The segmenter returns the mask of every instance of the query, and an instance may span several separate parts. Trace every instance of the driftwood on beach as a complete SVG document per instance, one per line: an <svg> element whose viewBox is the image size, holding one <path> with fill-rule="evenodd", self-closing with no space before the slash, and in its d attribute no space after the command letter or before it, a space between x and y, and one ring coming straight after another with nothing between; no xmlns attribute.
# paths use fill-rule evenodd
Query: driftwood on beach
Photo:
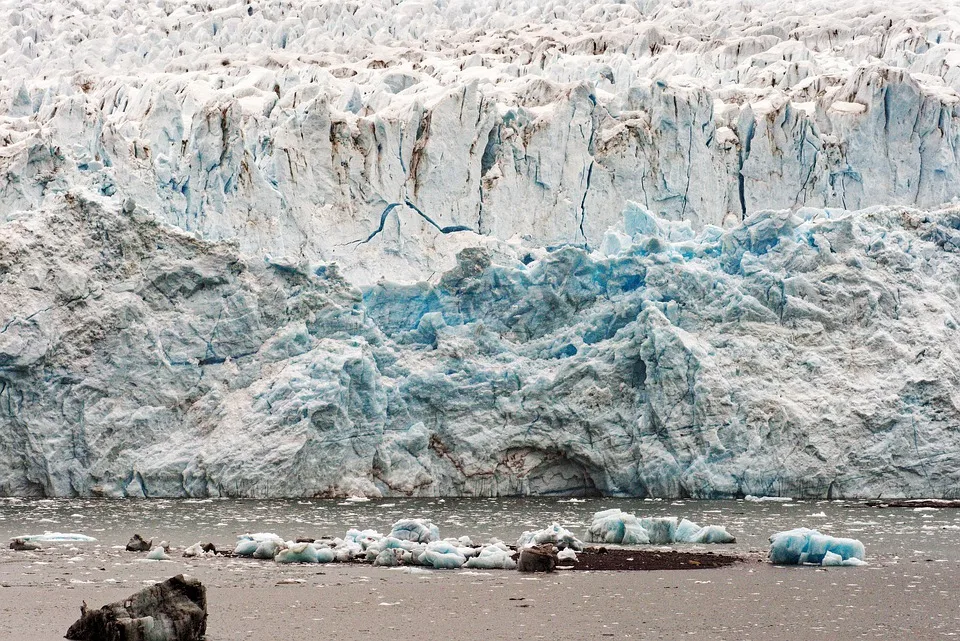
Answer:
<svg viewBox="0 0 960 641"><path fill-rule="evenodd" d="M181 574L145 589L123 600L105 606L97 610L87 609L85 602L81 609L81 617L67 631L65 638L74 641L200 641L205 635L207 614L205 588L198 580Z"/></svg>

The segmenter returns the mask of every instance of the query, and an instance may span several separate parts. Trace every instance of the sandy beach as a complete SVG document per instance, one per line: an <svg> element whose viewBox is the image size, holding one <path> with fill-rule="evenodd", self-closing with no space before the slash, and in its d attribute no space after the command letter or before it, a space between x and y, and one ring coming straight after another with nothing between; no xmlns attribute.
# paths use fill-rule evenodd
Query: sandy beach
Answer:
<svg viewBox="0 0 960 641"><path fill-rule="evenodd" d="M509 571L437 571L418 569L389 569L358 565L279 566L273 562L231 558L175 559L167 562L147 562L139 555L110 549L79 555L76 546L52 545L38 552L0 551L0 640L41 641L59 639L78 615L81 600L94 608L124 597L150 583L182 572L198 577L207 587L210 641L403 638L472 640L633 638L638 639L942 639L960 634L960 613L956 601L960 564L955 560L879 558L863 568L774 567L758 558L724 569L670 571L562 571L547 575L527 575Z"/></svg>

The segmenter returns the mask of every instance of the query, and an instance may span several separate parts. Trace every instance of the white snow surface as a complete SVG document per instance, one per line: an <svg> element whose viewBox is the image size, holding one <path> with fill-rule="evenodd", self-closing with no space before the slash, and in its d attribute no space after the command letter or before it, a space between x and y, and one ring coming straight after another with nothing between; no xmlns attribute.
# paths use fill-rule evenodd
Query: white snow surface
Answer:
<svg viewBox="0 0 960 641"><path fill-rule="evenodd" d="M355 285L427 279L453 267L456 250L481 244L495 250L511 239L534 246L569 244L596 246L630 199L665 219L730 226L756 210L812 206L857 209L873 205L938 206L960 195L960 4L946 0L912 3L760 0L732 3L722 0L599 2L592 0L509 2L484 0L350 1L0 0L0 202L0 221L82 186L120 202L129 196L165 221L213 240L236 238L247 253L339 263Z"/></svg>
<svg viewBox="0 0 960 641"><path fill-rule="evenodd" d="M0 1L0 440L0 494L67 496L323 496L561 494L715 497L956 496L960 482L958 294L960 267L960 9L955 2L545 2L228 2Z"/></svg>

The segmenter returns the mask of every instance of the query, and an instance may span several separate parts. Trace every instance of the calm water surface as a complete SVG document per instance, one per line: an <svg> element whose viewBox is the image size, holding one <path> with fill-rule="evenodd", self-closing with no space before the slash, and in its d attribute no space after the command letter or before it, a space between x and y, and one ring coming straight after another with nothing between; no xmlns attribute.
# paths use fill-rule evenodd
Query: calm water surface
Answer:
<svg viewBox="0 0 960 641"><path fill-rule="evenodd" d="M702 525L724 525L739 541L728 548L742 551L766 549L768 537L774 532L801 526L818 529L824 533L861 539L870 558L917 558L960 561L960 510L899 508L878 509L844 501L794 501L786 503L734 501L671 501L605 498L571 499L538 497L485 499L386 499L357 502L333 500L148 499L144 500L58 499L22 499L0 498L0 539L52 531L79 533L95 537L101 545L123 545L135 531L149 538L165 539L175 546L185 546L200 540L230 545L242 532L274 532L288 539L300 536L342 536L348 528L373 529L386 533L399 518L416 517L428 518L439 526L443 537L467 535L481 541L494 536L513 543L524 530L539 529L557 521L584 539L593 512L614 507L642 516L683 516Z"/></svg>

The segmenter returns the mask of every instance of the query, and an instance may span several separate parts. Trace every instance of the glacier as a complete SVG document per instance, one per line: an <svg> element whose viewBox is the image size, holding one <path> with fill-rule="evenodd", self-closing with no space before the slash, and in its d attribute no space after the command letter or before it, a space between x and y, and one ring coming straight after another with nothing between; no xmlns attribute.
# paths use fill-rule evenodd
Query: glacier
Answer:
<svg viewBox="0 0 960 641"><path fill-rule="evenodd" d="M596 2L308 2L207 0L201 3L0 0L0 63L0 383L0 494L32 496L400 496L540 494L687 497L960 497L958 310L960 216L960 8L945 0L904 7L877 2L727 3L719 0Z"/></svg>
<svg viewBox="0 0 960 641"><path fill-rule="evenodd" d="M382 284L364 291L349 284L333 265L251 260L229 242L209 242L146 215L75 197L53 208L6 224L0 242L0 297L12 310L0 333L0 395L5 447L0 452L0 492L20 495L187 496L479 495L543 493L715 497L773 494L798 496L955 495L960 470L957 295L960 282L960 209L875 208L856 212L813 210L759 212L727 231L712 226L693 236L660 226L660 235L616 231L618 250L609 256L567 245L528 263L497 264L482 247L462 250L456 267L433 284ZM637 221L640 206L632 205L624 219Z"/></svg>

